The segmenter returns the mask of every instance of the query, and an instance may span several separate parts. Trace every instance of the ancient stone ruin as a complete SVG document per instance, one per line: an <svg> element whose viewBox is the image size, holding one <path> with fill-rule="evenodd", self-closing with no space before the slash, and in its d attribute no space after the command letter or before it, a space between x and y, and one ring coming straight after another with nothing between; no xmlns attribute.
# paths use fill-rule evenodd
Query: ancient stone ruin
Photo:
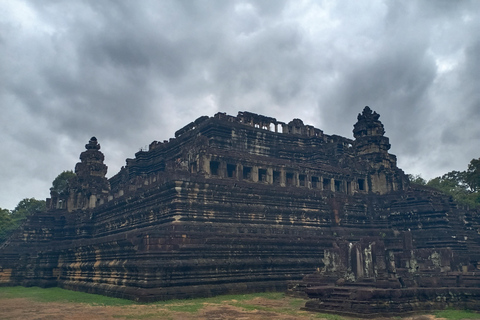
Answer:
<svg viewBox="0 0 480 320"><path fill-rule="evenodd" d="M448 197L436 190L409 184L407 177L396 165L396 157L388 153L390 146L378 114L365 107L353 129L354 140L326 133L295 118L289 123L247 112L239 112L237 117L218 112L214 117L201 117L177 131L169 141L151 143L148 151L138 151L112 179L105 178L107 170L97 139L92 137L81 155L68 189L60 194L53 192L47 202L48 211L33 215L0 249L0 285L53 286L143 301L286 289L289 284L291 292L308 295L307 310L361 315L415 312L452 306L479 309L476 301L480 293L477 267L480 256L478 212L461 208Z"/></svg>

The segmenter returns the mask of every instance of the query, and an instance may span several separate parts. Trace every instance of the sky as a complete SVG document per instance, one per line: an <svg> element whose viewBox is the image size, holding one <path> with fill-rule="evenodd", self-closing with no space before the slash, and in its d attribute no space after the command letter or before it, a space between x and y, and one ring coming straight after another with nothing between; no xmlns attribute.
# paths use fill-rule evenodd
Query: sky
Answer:
<svg viewBox="0 0 480 320"><path fill-rule="evenodd" d="M328 133L353 138L352 130L357 116L367 104L380 115L399 165L405 172L431 179L453 170L466 171L469 161L480 156L480 1L412 1L283 1L279 0L253 1L194 0L150 1L45 1L0 0L0 208L12 209L24 198L46 199L54 177L65 170L73 170L90 137L96 136L104 153L109 177L117 173L126 160L155 140L162 141L174 137L174 132L202 115L212 116L219 111L235 116L239 111L248 111L272 117L284 122L297 118Z"/></svg>

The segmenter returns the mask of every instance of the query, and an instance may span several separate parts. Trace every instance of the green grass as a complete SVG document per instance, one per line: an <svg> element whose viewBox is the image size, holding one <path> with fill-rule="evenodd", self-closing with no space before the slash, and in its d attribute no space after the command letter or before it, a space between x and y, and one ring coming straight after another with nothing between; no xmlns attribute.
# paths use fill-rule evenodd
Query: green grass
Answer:
<svg viewBox="0 0 480 320"><path fill-rule="evenodd" d="M153 312L148 312L144 314L113 315L113 317L121 319L174 319L172 313L177 312L184 312L193 314L197 313L207 304L229 305L242 308L247 311L256 311L254 310L292 315L305 315L305 311L298 310L306 303L303 299L291 298L283 307L273 307L257 305L248 301L257 298L262 298L272 300L277 300L285 298L285 294L277 292L231 295L224 295L207 298L200 298L194 299L161 301L148 304L148 305L159 308ZM22 287L0 287L0 299L25 298L43 302L63 302L82 303L97 306L132 306L138 304L133 301L99 295L67 290L55 287L54 288ZM480 313L464 310L446 309L448 310L438 311L433 314L437 317L451 320L472 319L480 319ZM352 319L337 315L318 313L311 313L310 318L333 320L341 320Z"/></svg>
<svg viewBox="0 0 480 320"><path fill-rule="evenodd" d="M289 302L291 308L299 309L305 305L305 301L304 299L294 298Z"/></svg>
<svg viewBox="0 0 480 320"><path fill-rule="evenodd" d="M185 303L187 304L177 305L166 305L165 307L169 310L178 312L182 312L195 313L197 312L204 307L204 304L202 303Z"/></svg>
<svg viewBox="0 0 480 320"><path fill-rule="evenodd" d="M44 302L66 302L83 303L92 305L111 306L125 306L137 304L130 300L108 297L100 295L62 289L57 287L50 288L26 287L17 286L15 287L0 287L0 299L19 298L27 298ZM179 300L179 299L155 302L151 304L174 311L189 312L194 313L201 309L205 303L214 304L221 304L224 302L235 303L260 297L275 300L284 298L284 294L277 292L231 295L222 295L213 297L192 299ZM148 318L148 314L143 316Z"/></svg>
<svg viewBox="0 0 480 320"><path fill-rule="evenodd" d="M84 303L92 305L113 306L119 306L136 304L130 300L108 297L100 295L62 289L57 287L49 288L29 287L27 288L18 286L16 287L0 287L0 298L4 299L13 298L28 298L39 301L46 302L65 302Z"/></svg>
<svg viewBox="0 0 480 320"><path fill-rule="evenodd" d="M113 315L113 318L126 319L142 320L145 319L155 319L172 320L174 319L171 314L167 311L156 311L158 312L138 315Z"/></svg>
<svg viewBox="0 0 480 320"><path fill-rule="evenodd" d="M313 315L317 318L325 319L330 320L340 320L353 319L351 318L346 318L342 316L333 314L316 313Z"/></svg>
<svg viewBox="0 0 480 320"><path fill-rule="evenodd" d="M472 319L480 319L480 314L467 310L463 310L445 309L447 310L438 311L433 314L437 317L446 318L451 320Z"/></svg>

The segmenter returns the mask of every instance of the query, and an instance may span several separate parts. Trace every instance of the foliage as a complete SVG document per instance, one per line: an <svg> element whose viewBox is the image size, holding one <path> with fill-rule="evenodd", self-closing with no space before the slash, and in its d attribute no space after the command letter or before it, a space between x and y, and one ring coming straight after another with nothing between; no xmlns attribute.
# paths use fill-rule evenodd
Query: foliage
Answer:
<svg viewBox="0 0 480 320"><path fill-rule="evenodd" d="M25 198L18 203L14 210L10 211L5 209L0 209L0 243L6 240L21 223L29 216L36 212L46 211L46 202L43 200L37 200L34 198ZM58 175L52 183L52 187L51 190L61 193L67 190L68 186L68 182L72 177L76 177L74 171L64 171Z"/></svg>
<svg viewBox="0 0 480 320"><path fill-rule="evenodd" d="M6 239L11 232L11 230L15 229L14 222L12 218L11 213L9 210L0 208L0 243L6 240Z"/></svg>
<svg viewBox="0 0 480 320"><path fill-rule="evenodd" d="M452 171L440 177L437 177L429 181L428 181L427 185L442 191L447 194L452 196L458 203L466 205L473 207L480 205L480 196L477 191L472 188L467 182L467 172Z"/></svg>
<svg viewBox="0 0 480 320"><path fill-rule="evenodd" d="M34 198L25 198L19 202L15 208L11 213L14 218L25 218L38 211L45 211L46 209L46 202L43 200L37 200Z"/></svg>
<svg viewBox="0 0 480 320"><path fill-rule="evenodd" d="M25 198L18 203L14 210L10 211L6 209L0 209L0 243L5 241L22 223L26 218L35 212L40 211L46 211L46 205L45 201L41 200L37 200L33 198Z"/></svg>
<svg viewBox="0 0 480 320"><path fill-rule="evenodd" d="M468 185L473 192L477 192L480 191L480 158L478 159L472 159L465 174L465 180Z"/></svg>
<svg viewBox="0 0 480 320"><path fill-rule="evenodd" d="M410 182L416 184L422 185L426 185L427 181L420 176L422 175L412 174L407 174L407 176Z"/></svg>
<svg viewBox="0 0 480 320"><path fill-rule="evenodd" d="M57 176L52 183L52 187L49 190L54 191L60 194L64 193L67 189L69 180L76 176L76 175L73 171L69 170L70 171L64 171Z"/></svg>
<svg viewBox="0 0 480 320"><path fill-rule="evenodd" d="M441 191L453 197L455 201L461 204L466 205L472 208L480 206L480 159L472 159L466 171L452 171L438 177L432 179L427 182L419 175L415 175L409 174L407 175L411 183L432 187Z"/></svg>

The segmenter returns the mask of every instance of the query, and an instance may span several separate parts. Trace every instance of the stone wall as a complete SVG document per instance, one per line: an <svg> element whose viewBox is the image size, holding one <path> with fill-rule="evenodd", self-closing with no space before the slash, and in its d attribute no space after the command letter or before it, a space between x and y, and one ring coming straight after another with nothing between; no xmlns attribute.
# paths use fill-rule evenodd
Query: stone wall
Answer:
<svg viewBox="0 0 480 320"><path fill-rule="evenodd" d="M366 107L354 127L355 140L326 134L298 119L285 123L272 118L245 112L230 116L223 113L197 119L175 133L175 138L161 142L153 141L148 150L137 152L116 175L107 180L103 156L96 138L90 139L75 168L76 174L65 193L50 195L48 211L31 217L0 249L0 285L27 285L56 286L144 301L234 293L285 289L289 280L299 280L324 266L324 249L336 250L334 242L353 243L367 237L380 237L385 248L394 253L393 261L408 262L403 233L411 234L411 246L417 249L442 248L455 251L452 270L475 266L479 255L474 214L456 208L449 198L430 189L420 189L409 186L405 174L396 165L396 157L388 153L389 143L377 114ZM374 257L357 261L354 277L369 275L381 259L378 252ZM394 265L398 274L412 267L401 264Z"/></svg>

